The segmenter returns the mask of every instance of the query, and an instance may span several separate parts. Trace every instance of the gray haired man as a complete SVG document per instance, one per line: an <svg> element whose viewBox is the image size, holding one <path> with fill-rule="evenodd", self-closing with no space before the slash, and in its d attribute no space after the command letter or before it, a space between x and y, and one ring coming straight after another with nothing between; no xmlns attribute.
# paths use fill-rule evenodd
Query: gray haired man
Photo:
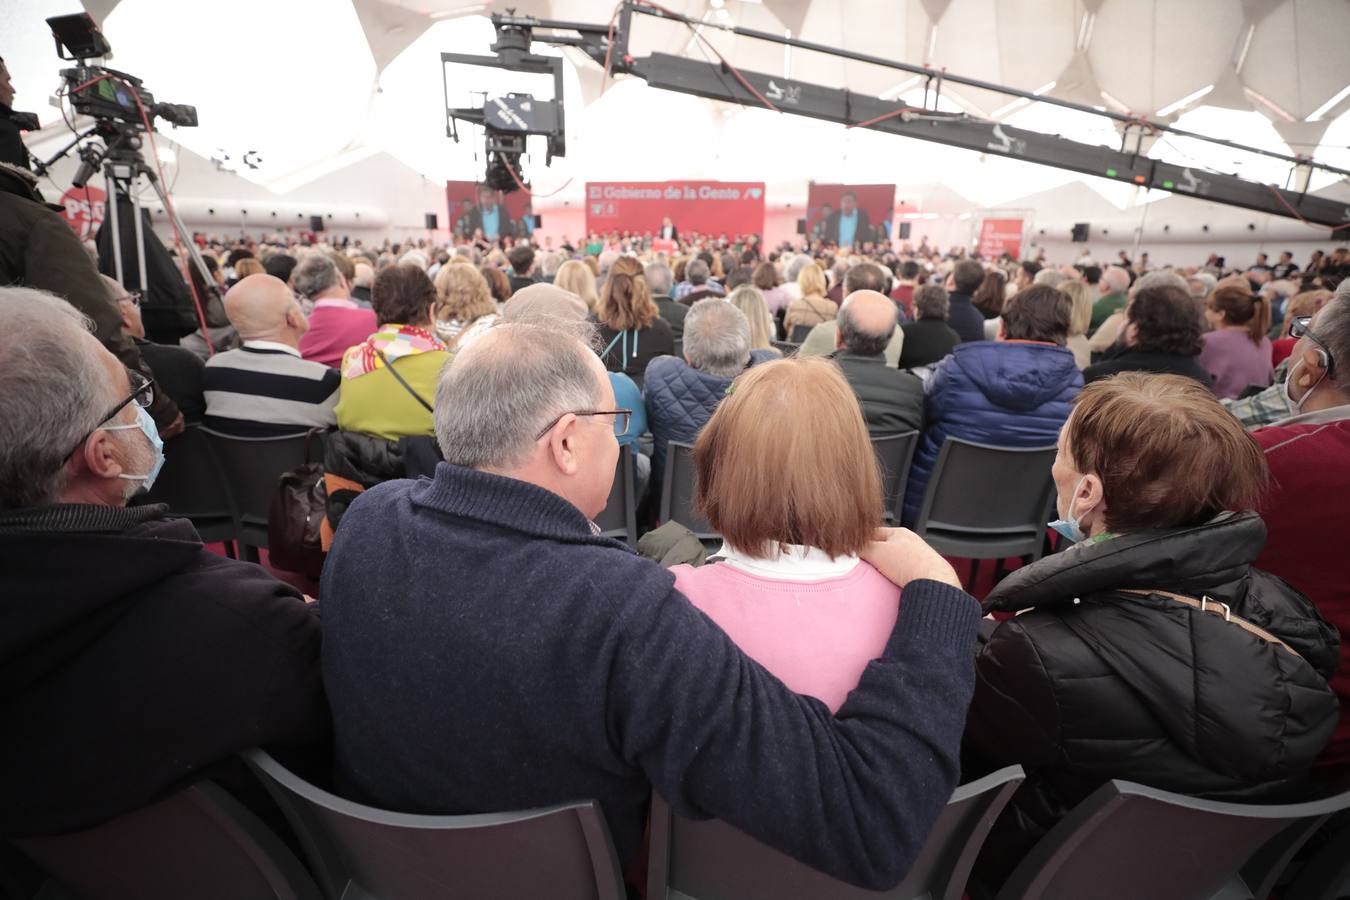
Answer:
<svg viewBox="0 0 1350 900"><path fill-rule="evenodd" d="M622 863L637 861L652 787L681 815L718 818L834 876L875 889L893 886L905 875L957 780L960 737L972 685L978 605L957 588L950 566L906 532L868 552L888 578L907 585L895 629L882 659L871 662L836 717L818 700L791 694L674 589L672 574L597 533L591 520L605 505L618 454L614 398L606 371L590 345L553 323L507 322L494 328L445 366L436 395L435 427L446 460L430 480L387 482L363 493L347 511L324 570L324 675L334 713L337 772L353 796L389 809L433 813L526 809L585 799L599 801Z"/></svg>
<svg viewBox="0 0 1350 900"><path fill-rule="evenodd" d="M258 744L326 745L330 722L319 675L319 620L297 591L252 565L208 553L189 521L171 518L162 504L126 508L129 496L152 485L164 460L162 445L148 410L156 387L138 373L130 373L89 331L89 322L62 299L31 289L0 288L0 573L0 671L0 705L5 711L6 736L0 747L0 837L34 836L86 829L155 801Z"/></svg>

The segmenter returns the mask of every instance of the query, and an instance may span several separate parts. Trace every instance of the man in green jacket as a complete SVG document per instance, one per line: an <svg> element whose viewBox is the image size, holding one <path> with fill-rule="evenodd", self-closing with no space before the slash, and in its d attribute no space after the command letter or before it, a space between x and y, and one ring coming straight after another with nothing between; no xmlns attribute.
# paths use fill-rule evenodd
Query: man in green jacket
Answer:
<svg viewBox="0 0 1350 900"><path fill-rule="evenodd" d="M1108 317L1125 306L1130 282L1128 273L1120 266L1108 266L1099 280L1099 286L1102 296L1094 302L1089 330L1095 332Z"/></svg>

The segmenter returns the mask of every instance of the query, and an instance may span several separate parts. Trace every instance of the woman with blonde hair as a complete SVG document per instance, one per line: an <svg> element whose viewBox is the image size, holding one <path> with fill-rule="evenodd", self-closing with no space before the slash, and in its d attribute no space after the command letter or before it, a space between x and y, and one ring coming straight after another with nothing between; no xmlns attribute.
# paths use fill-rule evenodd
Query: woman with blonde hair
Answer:
<svg viewBox="0 0 1350 900"><path fill-rule="evenodd" d="M595 273L590 265L591 257L587 257L586 261L569 260L560 267L554 278L553 282L557 287L570 292L580 298L592 313L596 310L598 303Z"/></svg>
<svg viewBox="0 0 1350 900"><path fill-rule="evenodd" d="M804 266L798 276L798 285L802 295L790 303L783 322L790 341L795 327L802 326L811 327L836 318L839 305L826 296L828 288L823 270L813 262Z"/></svg>
<svg viewBox="0 0 1350 900"><path fill-rule="evenodd" d="M435 280L437 299L433 312L435 332L451 353L466 347L498 319L497 310L487 282L475 267L469 265L447 265L438 270Z"/></svg>
<svg viewBox="0 0 1350 900"><path fill-rule="evenodd" d="M1086 283L1074 280L1070 281L1066 280L1056 288L1068 296L1072 303L1069 331L1065 346L1073 352L1077 366L1081 370L1091 364L1091 353L1086 333L1090 324L1094 301L1092 288Z"/></svg>
<svg viewBox="0 0 1350 900"><path fill-rule="evenodd" d="M668 322L660 317L657 305L651 298L642 263L632 256L621 256L613 265L605 282L596 314L602 346L601 358L610 372L622 372L636 379L642 378L651 359L663 355L672 355L674 350L673 332Z"/></svg>
<svg viewBox="0 0 1350 900"><path fill-rule="evenodd" d="M747 285L743 285L732 292L727 301L741 311L750 323L751 350L770 350L778 352L772 345L776 334L776 324L768 309L763 295L757 288Z"/></svg>
<svg viewBox="0 0 1350 900"><path fill-rule="evenodd" d="M836 365L822 357L769 361L738 376L696 442L694 456L697 473L694 504L725 541L710 565L673 567L677 589L712 619L746 652L796 692L814 696L836 711L870 662L883 650L896 622L901 591L860 556L881 523L882 491L878 465L856 397Z"/></svg>

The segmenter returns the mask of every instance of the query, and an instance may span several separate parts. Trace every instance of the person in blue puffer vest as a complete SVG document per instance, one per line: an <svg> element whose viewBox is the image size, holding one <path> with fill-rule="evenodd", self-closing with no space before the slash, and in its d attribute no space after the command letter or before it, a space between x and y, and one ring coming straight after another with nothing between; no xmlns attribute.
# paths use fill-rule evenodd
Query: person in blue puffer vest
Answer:
<svg viewBox="0 0 1350 900"><path fill-rule="evenodd" d="M651 469L651 484L657 493L661 488L668 442L674 440L692 444L717 408L735 377L751 366L780 357L775 350L751 350L750 323L740 310L720 298L708 298L692 304L684 323L683 359L666 355L653 360L647 369L645 385L646 404L654 445Z"/></svg>
<svg viewBox="0 0 1350 900"><path fill-rule="evenodd" d="M1013 296L1006 304L998 341L963 343L937 366L925 389L925 425L910 473L904 505L903 524L912 525L917 516L931 472L947 437L1011 448L1053 446L1083 381L1072 352L1065 347L1072 307L1066 294L1043 285L1034 285Z"/></svg>

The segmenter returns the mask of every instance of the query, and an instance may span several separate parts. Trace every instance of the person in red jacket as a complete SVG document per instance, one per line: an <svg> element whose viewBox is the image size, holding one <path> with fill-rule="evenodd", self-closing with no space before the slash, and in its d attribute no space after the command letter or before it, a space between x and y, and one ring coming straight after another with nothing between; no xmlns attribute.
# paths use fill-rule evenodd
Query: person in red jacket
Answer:
<svg viewBox="0 0 1350 900"><path fill-rule="evenodd" d="M1342 631L1341 666L1332 683L1343 710L1337 730L1318 762L1318 768L1330 777L1350 771L1350 555L1350 446L1350 283L1348 279L1310 321L1302 317L1292 325L1297 340L1284 388L1291 415L1253 433L1265 452L1271 475L1270 486L1259 508L1268 528L1267 543L1255 566L1279 576L1313 600L1324 617Z"/></svg>

